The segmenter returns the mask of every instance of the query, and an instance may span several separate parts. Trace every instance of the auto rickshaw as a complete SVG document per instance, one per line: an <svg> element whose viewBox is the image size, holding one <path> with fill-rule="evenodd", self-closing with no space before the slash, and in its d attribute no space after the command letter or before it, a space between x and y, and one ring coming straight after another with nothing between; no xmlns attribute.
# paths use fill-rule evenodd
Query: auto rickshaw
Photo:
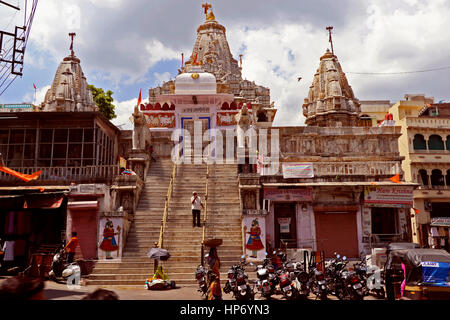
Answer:
<svg viewBox="0 0 450 320"><path fill-rule="evenodd" d="M421 300L450 300L450 254L444 250L432 249L401 249L399 250L391 250L388 254L385 271L386 283L386 291L388 300L402 299ZM405 279L405 284L402 290L401 284Z"/></svg>

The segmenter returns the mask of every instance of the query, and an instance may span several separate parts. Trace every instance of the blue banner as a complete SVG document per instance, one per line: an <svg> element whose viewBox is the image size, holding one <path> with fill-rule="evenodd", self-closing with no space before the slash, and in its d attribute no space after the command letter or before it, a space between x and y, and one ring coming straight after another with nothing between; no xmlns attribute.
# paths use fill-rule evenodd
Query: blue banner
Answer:
<svg viewBox="0 0 450 320"><path fill-rule="evenodd" d="M423 277L423 282L426 284L450 287L450 263L432 262L421 262Z"/></svg>

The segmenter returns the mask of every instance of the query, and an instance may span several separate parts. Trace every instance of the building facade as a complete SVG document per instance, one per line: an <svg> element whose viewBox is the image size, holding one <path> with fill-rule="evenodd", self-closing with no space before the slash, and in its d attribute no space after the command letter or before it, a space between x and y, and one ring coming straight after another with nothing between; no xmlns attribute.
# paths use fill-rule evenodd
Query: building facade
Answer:
<svg viewBox="0 0 450 320"><path fill-rule="evenodd" d="M450 224L449 216L450 210L450 194L447 188L450 183L449 176L449 167L450 159L447 153L450 149L448 128L450 124L449 103L434 103L434 99L421 94L407 94L404 99L385 109L385 113L391 113L396 126L400 126L402 134L399 140L399 152L405 158L401 165L405 173L405 180L411 182L420 184L414 192L414 208L411 212L414 242L419 243L423 246L430 247L444 248L448 250L448 228Z"/></svg>

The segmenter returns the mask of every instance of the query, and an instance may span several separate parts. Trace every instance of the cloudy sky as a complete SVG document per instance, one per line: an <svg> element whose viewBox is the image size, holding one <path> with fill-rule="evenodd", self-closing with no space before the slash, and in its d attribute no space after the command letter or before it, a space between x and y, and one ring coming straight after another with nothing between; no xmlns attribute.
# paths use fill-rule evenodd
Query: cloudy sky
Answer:
<svg viewBox="0 0 450 320"><path fill-rule="evenodd" d="M243 53L243 77L271 88L271 99L279 110L275 125L304 125L301 108L321 56L329 46L326 25L334 26L333 34L334 50L357 97L361 100L384 100L399 101L407 93L424 93L437 101L449 99L450 55L450 1L444 0L240 0L211 0L217 21L227 27L227 37L234 58ZM201 0L40 0L32 27L25 58L24 77L18 78L0 98L0 103L34 102L33 82L38 86L36 102L40 103L51 83L58 64L69 52L69 32L76 32L75 49L89 83L113 91L118 117L113 122L118 125L125 124L124 128L130 127L129 118L141 87L144 101L148 99L148 89L176 76L181 63L181 53L190 56L195 40L197 28L205 19L201 6ZM12 31L14 24L23 24L23 12L16 14L14 10L0 5L0 30ZM360 73L394 73L426 70L444 68L436 71L385 75ZM9 3L23 5L24 0L8 0Z"/></svg>

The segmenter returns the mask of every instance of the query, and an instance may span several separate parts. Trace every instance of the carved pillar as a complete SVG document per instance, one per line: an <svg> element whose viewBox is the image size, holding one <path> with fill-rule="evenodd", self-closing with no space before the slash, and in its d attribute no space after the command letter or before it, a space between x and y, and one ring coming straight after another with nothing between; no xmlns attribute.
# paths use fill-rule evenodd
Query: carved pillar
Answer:
<svg viewBox="0 0 450 320"><path fill-rule="evenodd" d="M148 168L149 168L150 160L149 154L145 152L145 150L134 149L130 151L128 161L129 161L131 165L131 169L144 181L147 174Z"/></svg>
<svg viewBox="0 0 450 320"><path fill-rule="evenodd" d="M138 204L141 192L144 184L142 180L139 176L117 176L111 189L115 194L116 203L115 204L116 208L123 207L123 210L131 214L135 212Z"/></svg>

